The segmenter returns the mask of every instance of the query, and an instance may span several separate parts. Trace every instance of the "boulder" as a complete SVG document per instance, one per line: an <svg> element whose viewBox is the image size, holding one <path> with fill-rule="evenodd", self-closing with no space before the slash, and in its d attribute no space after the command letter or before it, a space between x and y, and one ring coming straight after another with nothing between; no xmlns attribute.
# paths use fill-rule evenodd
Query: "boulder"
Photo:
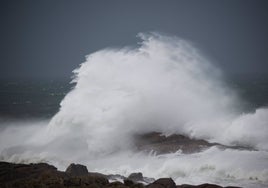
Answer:
<svg viewBox="0 0 268 188"><path fill-rule="evenodd" d="M86 166L78 164L77 164L71 163L73 164L70 164L67 168L65 172L70 175L73 176L83 176L88 175L88 171Z"/></svg>
<svg viewBox="0 0 268 188"><path fill-rule="evenodd" d="M137 172L139 173L131 173L128 177L127 179L134 181L132 182L144 181L143 176L141 172Z"/></svg>
<svg viewBox="0 0 268 188"><path fill-rule="evenodd" d="M192 185L180 185L176 186L174 182L171 178L162 178L154 181L149 178L143 177L142 173L136 173L130 174L128 178L120 175L111 175L107 176L103 174L91 172L89 174L85 166L77 164L72 164L67 168L66 172L57 171L55 167L44 163L34 164L15 164L4 162L0 162L0 188L32 188L36 187L49 188L63 188L67 187L72 188L84 188L88 187L93 188L145 188L143 187L152 188L218 188L223 188L220 186L212 184ZM110 178L114 176L114 179L124 180L124 183L118 182L118 181L110 183L107 178ZM148 181L152 182L146 186L141 183L147 184ZM224 188L239 188L230 186Z"/></svg>
<svg viewBox="0 0 268 188"><path fill-rule="evenodd" d="M176 188L176 184L175 183L171 178L161 178L152 183L146 186L148 188Z"/></svg>

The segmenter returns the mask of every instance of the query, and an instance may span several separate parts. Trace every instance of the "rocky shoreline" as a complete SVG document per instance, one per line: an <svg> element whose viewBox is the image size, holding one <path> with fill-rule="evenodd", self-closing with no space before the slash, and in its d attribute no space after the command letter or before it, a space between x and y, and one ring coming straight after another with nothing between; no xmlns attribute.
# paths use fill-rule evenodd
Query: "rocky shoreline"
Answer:
<svg viewBox="0 0 268 188"><path fill-rule="evenodd" d="M133 173L126 177L116 174L105 175L100 173L88 172L87 167L79 164L70 164L66 171L58 171L56 167L45 163L31 164L16 164L5 162L0 162L0 188L66 188L64 187L72 188L83 188L87 187L94 188L195 188L193 187L202 188L221 188L222 186L213 184L191 185L176 185L172 179L168 177L161 178L156 180L152 178L145 177L139 172ZM161 154L172 153L178 151L187 154L199 152L214 146L224 149L252 150L253 148L238 146L228 146L217 143L211 143L201 139L190 138L184 135L174 134L167 136L164 135L159 132L151 132L140 135L136 135L134 139L135 147L138 152L142 151L145 152L154 152L156 155Z"/></svg>
<svg viewBox="0 0 268 188"><path fill-rule="evenodd" d="M5 162L0 162L0 188L66 188L64 187L73 188L221 188L221 186L213 184L191 185L181 184L183 185L176 185L172 179L168 177L162 178L156 180L152 178L143 177L142 173L133 173L126 177L119 175L106 175L98 173L88 172L87 167L79 164L70 164L65 172L59 171L53 166L45 163L31 164L16 164ZM230 186L228 188L236 188ZM120 178L123 181L119 181Z"/></svg>

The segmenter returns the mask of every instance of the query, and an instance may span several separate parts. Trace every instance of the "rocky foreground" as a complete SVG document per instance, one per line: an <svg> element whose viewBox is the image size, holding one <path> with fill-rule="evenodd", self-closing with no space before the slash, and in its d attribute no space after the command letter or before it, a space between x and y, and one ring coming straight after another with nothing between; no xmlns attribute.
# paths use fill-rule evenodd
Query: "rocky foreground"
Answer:
<svg viewBox="0 0 268 188"><path fill-rule="evenodd" d="M0 162L0 188L66 188L64 187L73 188L221 188L221 186L212 184L192 185L176 185L171 178L162 178L155 180L151 178L143 177L142 173L131 173L128 177L124 177L119 175L106 175L98 173L94 173L88 172L87 167L82 165L76 164L72 164L67 168L65 172L59 171L53 166L45 163L33 164L16 164L4 162ZM123 182L118 181L119 177Z"/></svg>
<svg viewBox="0 0 268 188"><path fill-rule="evenodd" d="M126 177L119 175L104 175L104 174L88 172L86 166L76 164L72 164L67 168L65 172L59 171L54 167L45 163L33 164L15 164L4 162L0 162L0 188L65 188L63 187L73 188L150 188L221 188L221 186L212 184L192 185L176 185L171 178L161 178L157 180L153 179L154 178L143 177L142 173L133 173ZM184 153L192 153L199 152L214 146L224 149L233 149L252 150L252 148L237 146L227 146L217 143L210 143L205 140L199 139L195 139L182 135L175 134L167 136L165 136L158 132L151 132L143 135L136 135L135 144L137 151L152 152L152 151L156 154L172 153L179 150Z"/></svg>

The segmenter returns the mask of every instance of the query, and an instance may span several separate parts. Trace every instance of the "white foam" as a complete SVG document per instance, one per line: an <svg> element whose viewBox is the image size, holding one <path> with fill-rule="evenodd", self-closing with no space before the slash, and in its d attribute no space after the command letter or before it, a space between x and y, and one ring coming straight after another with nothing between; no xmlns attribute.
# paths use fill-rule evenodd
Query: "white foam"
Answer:
<svg viewBox="0 0 268 188"><path fill-rule="evenodd" d="M65 98L61 103L61 109L53 118L49 126L52 131L59 132L70 130L75 131L82 129L88 134L87 139L88 145L94 145L91 150L102 149L106 151L118 148L127 147L128 139L132 134L158 130L167 133L184 133L192 136L230 144L237 143L249 145L263 149L268 149L268 136L267 125L268 110L260 109L253 114L244 114L238 107L240 102L234 92L227 87L222 81L220 71L213 67L190 43L175 37L163 36L155 33L150 35L139 34L143 40L140 46L136 48L106 49L96 52L87 56L87 61L74 71L76 86Z"/></svg>
<svg viewBox="0 0 268 188"><path fill-rule="evenodd" d="M86 164L90 171L127 175L135 171L141 171L147 176L156 178L170 176L179 184L184 183L201 183L208 182L226 185L247 185L247 187L267 186L268 142L268 110L264 108L258 109L253 113L244 114L240 107L240 102L234 91L228 88L222 80L221 72L217 69L188 42L175 37L165 36L153 32L153 34L140 34L142 41L138 47L115 49L104 49L88 55L86 60L75 72L74 81L76 85L73 90L69 92L61 103L61 108L46 127L30 123L24 126L10 126L0 132L0 156L2 160L17 162L28 162L45 161L53 164L62 169L72 162ZM197 154L186 155L177 153L160 156L155 156L132 152L132 135L145 132L160 131L166 134L178 133L231 145L236 144L253 147L259 151L221 150L213 148Z"/></svg>

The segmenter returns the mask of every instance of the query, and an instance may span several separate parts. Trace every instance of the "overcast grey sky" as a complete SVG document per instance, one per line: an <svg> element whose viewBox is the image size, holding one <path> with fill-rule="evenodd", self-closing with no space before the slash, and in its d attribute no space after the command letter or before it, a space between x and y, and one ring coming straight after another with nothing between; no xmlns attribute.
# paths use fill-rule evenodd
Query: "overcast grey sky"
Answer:
<svg viewBox="0 0 268 188"><path fill-rule="evenodd" d="M135 35L140 32L159 31L187 39L195 43L224 71L230 73L268 73L268 0L185 0L181 1L163 0L87 0L1 0L0 5L1 28L0 32L0 78L68 78L72 75L71 71L84 61L86 55L100 49L111 46L134 45L138 40Z"/></svg>

